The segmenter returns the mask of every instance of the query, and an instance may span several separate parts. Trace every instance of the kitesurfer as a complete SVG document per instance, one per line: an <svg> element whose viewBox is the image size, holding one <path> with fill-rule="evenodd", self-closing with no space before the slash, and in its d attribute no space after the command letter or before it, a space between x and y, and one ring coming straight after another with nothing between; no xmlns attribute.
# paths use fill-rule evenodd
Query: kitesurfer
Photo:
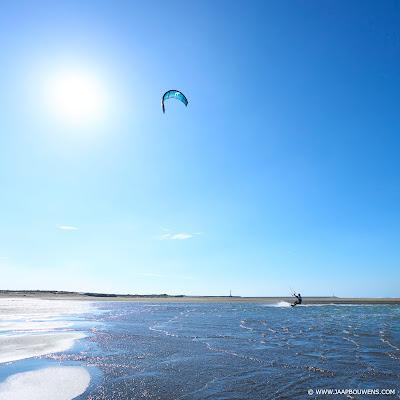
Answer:
<svg viewBox="0 0 400 400"><path fill-rule="evenodd" d="M302 304L302 298L300 293L299 292L296 296L296 293L293 293L293 296L297 298L296 299L293 304L290 305L293 307L295 307L297 305Z"/></svg>

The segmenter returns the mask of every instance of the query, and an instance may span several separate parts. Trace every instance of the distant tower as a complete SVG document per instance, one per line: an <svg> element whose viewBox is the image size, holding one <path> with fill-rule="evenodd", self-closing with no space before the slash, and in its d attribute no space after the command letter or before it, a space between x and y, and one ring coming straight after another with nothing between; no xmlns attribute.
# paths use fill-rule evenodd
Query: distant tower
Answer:
<svg viewBox="0 0 400 400"><path fill-rule="evenodd" d="M230 293L229 297L232 297L232 294L230 289Z"/></svg>

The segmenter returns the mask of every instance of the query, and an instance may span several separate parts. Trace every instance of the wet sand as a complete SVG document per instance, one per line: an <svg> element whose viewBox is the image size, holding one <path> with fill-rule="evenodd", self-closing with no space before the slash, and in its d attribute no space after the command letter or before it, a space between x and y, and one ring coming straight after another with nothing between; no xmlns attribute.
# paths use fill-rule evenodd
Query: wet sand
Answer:
<svg viewBox="0 0 400 400"><path fill-rule="evenodd" d="M68 332L63 333L30 334L8 335L0 336L0 347L1 351L0 358L0 364L3 363L21 360L28 358L41 356L53 353L62 352L67 350L73 347L75 341L85 337L83 333Z"/></svg>
<svg viewBox="0 0 400 400"><path fill-rule="evenodd" d="M37 400L70 400L84 393L90 382L90 375L86 369L82 367L68 366L70 367L55 367L45 368L38 370L19 373L13 375L0 384L0 400L24 399Z"/></svg>
<svg viewBox="0 0 400 400"><path fill-rule="evenodd" d="M0 296L0 400L25 399L36 400L70 400L85 392L90 383L90 374L87 368L46 361L45 357L55 353L61 353L72 349L77 341L86 337L85 333L74 329L75 317L91 311L91 302L73 301L72 297L67 301L63 301L55 295L55 299L42 297L43 293L18 293L14 296L9 291ZM32 362L33 357L36 362L34 368Z"/></svg>

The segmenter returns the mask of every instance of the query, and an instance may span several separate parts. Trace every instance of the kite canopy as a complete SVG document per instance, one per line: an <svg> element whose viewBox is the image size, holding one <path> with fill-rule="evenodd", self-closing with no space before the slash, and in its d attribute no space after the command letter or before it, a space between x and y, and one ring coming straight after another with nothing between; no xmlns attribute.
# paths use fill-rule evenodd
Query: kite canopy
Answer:
<svg viewBox="0 0 400 400"><path fill-rule="evenodd" d="M164 105L165 100L172 98L176 99L182 102L186 106L188 105L188 101L184 94L181 92L177 90L169 90L163 95L161 104L162 106L163 113L165 113L165 103Z"/></svg>

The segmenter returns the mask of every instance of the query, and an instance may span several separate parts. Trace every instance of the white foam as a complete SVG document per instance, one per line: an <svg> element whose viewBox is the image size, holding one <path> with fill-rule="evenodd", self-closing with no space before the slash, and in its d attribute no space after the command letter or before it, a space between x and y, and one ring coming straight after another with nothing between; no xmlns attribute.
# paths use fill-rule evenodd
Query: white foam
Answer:
<svg viewBox="0 0 400 400"><path fill-rule="evenodd" d="M288 302L284 301L280 301L280 302L272 304L265 304L262 306L271 307L291 307L291 304Z"/></svg>
<svg viewBox="0 0 400 400"><path fill-rule="evenodd" d="M52 367L43 369L15 374L6 379L0 386L0 400L70 400L84 393L90 382L90 375L86 369L82 367Z"/></svg>
<svg viewBox="0 0 400 400"><path fill-rule="evenodd" d="M0 363L15 361L32 357L40 356L52 353L65 351L71 348L76 340L83 338L86 335L76 332L62 332L62 333L19 335L8 335L0 336Z"/></svg>

